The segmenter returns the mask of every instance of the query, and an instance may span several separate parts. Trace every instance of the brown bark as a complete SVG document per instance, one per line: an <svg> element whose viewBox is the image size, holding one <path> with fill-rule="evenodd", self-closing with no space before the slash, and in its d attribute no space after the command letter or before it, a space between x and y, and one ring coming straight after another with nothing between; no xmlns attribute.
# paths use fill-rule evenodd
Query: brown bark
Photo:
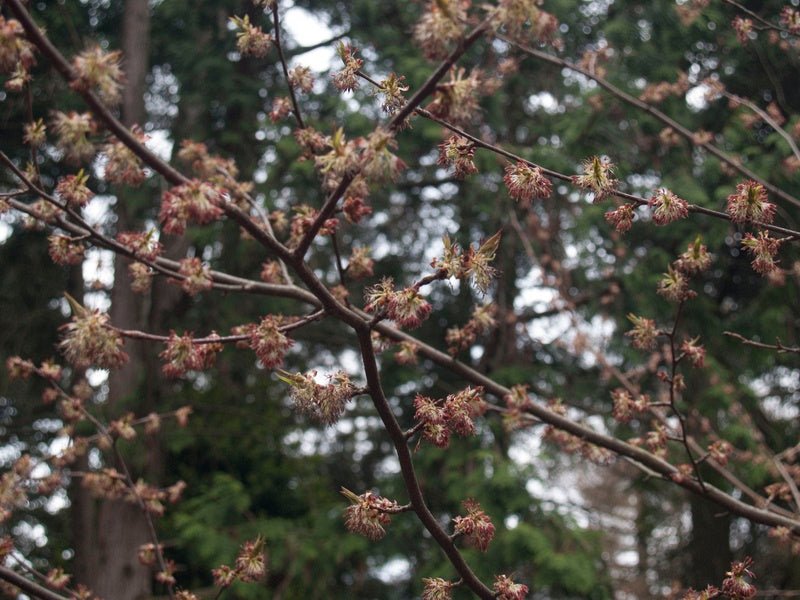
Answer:
<svg viewBox="0 0 800 600"><path fill-rule="evenodd" d="M85 583L100 597L127 600L150 597L152 576L148 569L138 562L137 555L140 546L150 541L144 516L137 505L121 501L95 501L82 490L75 490L73 522L75 526L76 577ZM123 19L122 46L127 83L122 95L122 120L126 125L143 124L146 118L144 95L149 62L150 18L148 0L126 0ZM146 363L141 345L129 342L125 347L131 359L126 365L110 374L108 411L112 418L128 410L145 414L150 409L138 400L141 382L148 379L145 375ZM141 296L132 293L127 272L129 261L116 257L114 268L114 285L111 292L111 320L115 325L125 328L139 328L143 323L144 308ZM118 232L136 228L136 218L127 209L123 190L118 190L116 210ZM158 473L158 467L149 463L159 462L160 453L151 451L154 441L149 439L147 456L144 460L148 474Z"/></svg>

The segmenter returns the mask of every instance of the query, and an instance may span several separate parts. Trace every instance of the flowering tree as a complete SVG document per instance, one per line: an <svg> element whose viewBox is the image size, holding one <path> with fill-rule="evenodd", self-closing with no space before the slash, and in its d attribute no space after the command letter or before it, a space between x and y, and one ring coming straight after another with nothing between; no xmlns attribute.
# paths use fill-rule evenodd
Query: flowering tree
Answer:
<svg viewBox="0 0 800 600"><path fill-rule="evenodd" d="M380 36L361 54L353 40L337 43L338 67L324 84L316 84L310 67L287 57L280 2L257 1L228 16L231 69L268 63L274 68L262 125L228 119L229 126L256 128L266 146L259 160L284 165L291 187L277 174L257 188L232 160L199 141L179 138L174 162L161 157L125 105L123 55L99 44L65 57L20 0L6 0L0 27L0 61L8 94L18 94L25 112L21 135L27 157L10 143L0 156L6 175L0 208L13 226L45 230L50 259L65 268L83 264L93 248L116 256L110 314L81 284L63 294L72 319L60 327L59 360L12 355L6 363L10 378L43 382L42 400L59 424L54 439L26 446L4 473L0 498L7 523L79 479L81 490L133 509L146 541L129 549L171 598L199 598L161 538L174 530L157 522L190 489L182 481L148 482L132 448L156 438L168 421L191 430L193 405L115 412L107 396L134 392L118 383L103 390L101 371L124 370L138 341L160 360L160 378L186 380L185 398L204 391L227 347L253 357L250 371L284 390L269 397L307 430L340 433L371 417L392 448L391 492L341 483L343 527L373 543L392 544L392 531L401 520L415 520L446 560L411 584L430 600L469 592L482 598L518 599L537 589L536 528L532 510L511 505L496 459L481 453L490 447L507 459L511 448L544 441L562 454L651 487L639 494L641 516L649 493L667 504L674 488L690 501L695 537L702 533L702 506L725 516L723 534L712 539L704 591L677 590L682 598L754 597L754 571L774 585L791 586L791 558L800 548L796 354L797 292L795 172L800 165L795 99L765 53L796 57L800 14L792 5L756 13L737 3L693 0L663 7L631 2L623 19L601 3L585 3L577 17L568 5L512 0L488 4L439 0L401 9L414 15L413 46L430 62L424 75L381 61ZM3 539L2 580L36 598L93 597L85 581L74 582L56 565L40 578L22 539ZM281 554L273 535L237 541L236 557L213 570L214 593L258 582L281 594L293 579L268 577L267 554ZM165 319L150 330L115 322L113 311L131 292L156 300L165 283L200 311L191 331ZM644 44L670 26L695 43L684 72L649 73L653 61L638 64L620 22ZM460 477L496 480L465 492L454 507L437 487L436 462L456 450L465 456ZM326 129L317 85L333 87L364 111L351 134L349 118ZM89 210L95 193L110 190L126 202L146 205L138 222L118 202L116 223L98 221ZM82 104L71 111L50 95L39 115L34 91L51 68ZM409 222L391 190L406 185L421 202ZM563 574L542 586L551 593L591 593ZM588 39L571 31L602 16L608 26ZM735 518L748 525L738 549L727 544ZM558 66L558 76L528 78L530 64ZM237 296L233 324L213 298ZM747 85L750 66L753 54L762 65L757 85ZM541 133L509 119L527 112ZM714 132L683 124L687 110ZM441 226L449 210L462 227ZM638 558L645 576L649 570L646 547ZM340 364L326 365L320 345Z"/></svg>

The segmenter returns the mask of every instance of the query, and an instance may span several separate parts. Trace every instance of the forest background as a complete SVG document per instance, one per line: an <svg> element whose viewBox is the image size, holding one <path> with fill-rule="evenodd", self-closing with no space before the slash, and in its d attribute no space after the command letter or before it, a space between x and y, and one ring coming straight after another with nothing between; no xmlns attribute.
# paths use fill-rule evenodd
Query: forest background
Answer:
<svg viewBox="0 0 800 600"><path fill-rule="evenodd" d="M754 270L753 254L741 245L750 224L712 217L748 177L737 166L769 182L778 225L797 230L799 108L797 30L781 18L784 2L550 1L542 6L559 24L521 44L507 28L469 48L457 64L476 80L476 99L439 114L485 142L559 173L580 174L582 160L595 155L614 162L618 190L648 199L665 187L700 209L662 227L650 207L633 208L631 229L619 225L618 201L557 178L547 199L512 198L503 180L510 159L480 148L470 157L476 172L455 173L439 149L454 134L423 114L398 133L395 153L406 165L395 181L371 187L368 215L318 242L307 264L331 288L343 277L352 304L363 306L364 290L386 276L405 286L429 273L447 235L465 249L503 233L492 264L498 273L485 292L456 279L425 288L433 314L412 334L504 386L526 385L534 402L554 403L570 418L685 464L688 444L654 438L685 426L720 463L728 462L738 481L700 463L704 479L741 499L751 489L797 517L797 493L799 265L796 237L788 233L773 268ZM128 339L129 361L119 370L88 369L91 412L102 421L192 408L185 428L166 418L161 429L118 444L135 476L164 487L184 481L183 497L156 522L179 587L214 598L213 568L233 563L244 541L264 536L269 573L259 584L234 584L230 598L406 598L421 594L423 577L456 579L447 558L412 515L395 515L384 539L373 541L346 531L340 488L406 501L395 450L369 398L357 397L334 426L316 425L292 407L287 385L248 350L225 348L213 368L170 379L162 371L162 345ZM752 556L759 588L781 597L800 589L800 561L774 532L641 469L522 418L507 409L479 419L477 435L453 438L446 450L412 439L413 458L432 510L445 524L472 497L492 519L496 532L488 552L465 548L462 555L486 583L503 572L528 585L534 598L681 597L689 586L720 585L734 560ZM287 95L287 82L275 47L264 57L242 56L230 16L244 16L274 35L271 12L246 1L32 2L27 9L68 58L93 44L122 51L126 82L119 113L125 125L140 124L154 147L175 163L181 140L204 142L211 153L233 160L260 208L267 213L324 202L315 162L297 141ZM127 263L106 250L89 250L82 262L67 269L49 259L47 232L12 211L0 215L0 353L40 362L56 356L60 326L69 319L65 291L90 308L108 309L114 326L157 333L227 331L270 314L303 314L292 298L209 291L196 296L160 277L144 295L132 293ZM418 32L422 16L454 2L279 2L283 48L290 67L313 64L314 84L297 94L302 119L324 135L368 136L385 117L380 96L366 79L353 92L336 89L337 42L358 48L364 72L376 81L401 74L413 94L438 64ZM137 598L168 591L135 556L150 539L145 518L134 502L94 497L80 476L114 462L102 448L92 448L54 490L28 496L2 524L16 545L11 557L43 572L60 567L104 598ZM1 461L9 473L23 454L47 454L64 441L65 416L40 399L46 384L0 375ZM26 122L86 107L40 56L27 92L0 91L0 149L23 169L31 154L23 139ZM84 212L109 234L158 227L158 199L171 186L151 171L140 186L113 185L103 179L103 158L84 163L95 196ZM384 341L380 362L382 385L399 421L413 427L415 394L441 398L465 388L459 372ZM218 222L161 238L167 258L198 257L216 269L258 280L268 256L234 224ZM325 318L296 330L283 368L291 372L344 370L361 382L361 357L350 330ZM703 367L679 366L685 390L659 429L651 415L619 416L619 390L646 392L658 403L675 391L674 344L700 337ZM669 265L695 244L706 246L714 262L690 281L696 296L673 301L663 293ZM654 319L675 337L643 352L631 344L629 314ZM50 187L76 169L50 140L39 152L39 178ZM475 307L492 304L491 324L459 348ZM353 276L364 260L351 249L369 248L369 276ZM3 192L20 187L11 169L2 170ZM757 349L724 331L777 346ZM317 29L326 40L303 42L304 28ZM665 118L686 128L688 137L669 127ZM95 430L83 421L71 433Z"/></svg>

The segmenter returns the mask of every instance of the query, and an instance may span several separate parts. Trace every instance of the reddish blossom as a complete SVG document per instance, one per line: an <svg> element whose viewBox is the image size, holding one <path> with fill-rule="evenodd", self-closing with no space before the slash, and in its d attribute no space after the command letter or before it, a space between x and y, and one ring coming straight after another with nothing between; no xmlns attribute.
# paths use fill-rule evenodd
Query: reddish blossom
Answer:
<svg viewBox="0 0 800 600"><path fill-rule="evenodd" d="M76 175L68 175L60 179L55 190L59 197L72 207L77 208L85 206L95 194L85 185L88 180L88 175L82 168Z"/></svg>
<svg viewBox="0 0 800 600"><path fill-rule="evenodd" d="M275 123L287 117L292 112L292 105L291 100L287 97L279 97L274 99L271 110L269 114L270 120Z"/></svg>
<svg viewBox="0 0 800 600"><path fill-rule="evenodd" d="M450 80L437 86L436 92L432 101L428 104L427 109L435 116L457 125L467 123L473 119L478 114L478 94L481 89L480 72L474 69L467 78L465 75L465 69L453 67L450 71Z"/></svg>
<svg viewBox="0 0 800 600"><path fill-rule="evenodd" d="M67 161L73 163L87 162L95 155L95 147L88 138L94 131L95 127L90 113L79 114L74 111L66 114L57 110L54 114L52 123L53 129L57 136L56 145L64 154Z"/></svg>
<svg viewBox="0 0 800 600"><path fill-rule="evenodd" d="M668 300L672 302L679 303L697 296L695 292L689 288L689 284L687 276L681 271L669 266L668 272L663 274L658 286L658 292Z"/></svg>
<svg viewBox="0 0 800 600"><path fill-rule="evenodd" d="M452 588L457 584L440 578L423 578L422 581L424 586L422 594L422 600L451 600L452 596Z"/></svg>
<svg viewBox="0 0 800 600"><path fill-rule="evenodd" d="M146 261L153 262L159 257L163 249L156 236L156 230L152 230L145 232L119 232L116 237L117 241L133 253L136 257Z"/></svg>
<svg viewBox="0 0 800 600"><path fill-rule="evenodd" d="M623 204L616 209L605 213L604 217L615 229L619 233L625 233L631 229L634 216L635 205L631 204Z"/></svg>
<svg viewBox="0 0 800 600"><path fill-rule="evenodd" d="M185 292L192 296L196 295L201 292L209 290L213 287L213 283L209 267L196 257L193 257L180 260L179 274L184 277L180 281L180 285Z"/></svg>
<svg viewBox="0 0 800 600"><path fill-rule="evenodd" d="M281 266L279 262L274 260L267 260L262 265L262 269L260 273L260 279L266 283L275 284L281 284L285 283Z"/></svg>
<svg viewBox="0 0 800 600"><path fill-rule="evenodd" d="M497 600L523 600L526 596L528 592L528 587L523 584L514 583L512 579L505 575L500 575L495 578L493 589L497 595Z"/></svg>
<svg viewBox="0 0 800 600"><path fill-rule="evenodd" d="M552 183L544 174L541 168L537 166L532 166L519 160L516 164L508 164L505 169L504 182L511 197L527 206L534 198L549 198L552 192Z"/></svg>
<svg viewBox="0 0 800 600"><path fill-rule="evenodd" d="M752 266L755 271L762 275L768 275L778 269L777 262L775 258L781 246L782 240L770 237L768 231L763 230L758 232L757 238L748 232L742 241L742 246L754 256Z"/></svg>
<svg viewBox="0 0 800 600"><path fill-rule="evenodd" d="M659 333L653 320L637 316L631 313L627 317L634 324L634 329L624 334L632 338L634 347L643 350L650 350L654 348L656 339Z"/></svg>
<svg viewBox="0 0 800 600"><path fill-rule="evenodd" d="M174 187L162 195L162 201L159 218L164 224L164 232L182 236L189 221L201 224L207 224L220 218L223 213L222 209L219 205L222 201L222 192L211 184L202 182L198 180L192 180L187 183Z"/></svg>
<svg viewBox="0 0 800 600"><path fill-rule="evenodd" d="M341 370L328 377L328 383L324 385L316 382L316 371L311 371L305 374L293 374L283 371L278 374L280 379L291 386L290 394L297 410L326 425L331 425L338 421L345 410L346 404L357 392L348 375Z"/></svg>
<svg viewBox="0 0 800 600"><path fill-rule="evenodd" d="M253 25L250 21L249 16L245 14L244 17L231 17L230 22L237 30L237 48L242 55L260 58L265 56L269 50L272 42L272 37L264 32L260 27Z"/></svg>
<svg viewBox="0 0 800 600"><path fill-rule="evenodd" d="M694 242L687 247L687 251L682 254L675 263L675 267L680 271L688 275L693 275L706 270L710 265L712 261L712 257L708 252L699 235L698 235Z"/></svg>
<svg viewBox="0 0 800 600"><path fill-rule="evenodd" d="M135 187L141 184L144 180L146 175L143 164L137 155L125 144L121 140L112 139L104 148L106 159L104 178L111 184L125 184ZM137 125L130 130L132 134L140 143L144 144L148 138Z"/></svg>
<svg viewBox="0 0 800 600"><path fill-rule="evenodd" d="M90 311L80 307L74 312L72 321L59 328L64 332L59 347L67 359L78 368L93 366L100 368L117 368L128 361L128 356L122 349L123 341L121 335L110 327L108 315L97 311Z"/></svg>
<svg viewBox="0 0 800 600"><path fill-rule="evenodd" d="M73 68L78 77L70 84L75 90L96 90L99 96L107 103L113 105L117 104L121 98L121 90L124 77L121 67L121 60L122 56L120 51L107 52L97 45L78 54L73 60Z"/></svg>
<svg viewBox="0 0 800 600"><path fill-rule="evenodd" d="M409 86L405 84L405 77L392 72L386 78L381 81L381 86L378 92L383 98L381 105L383 110L389 115L393 115L401 109L406 103L404 93L409 90Z"/></svg>
<svg viewBox="0 0 800 600"><path fill-rule="evenodd" d="M168 377L174 378L182 376L188 371L202 371L212 367L216 359L216 355L222 348L221 343L204 343L200 344L194 343L191 332L186 333L182 336L178 336L175 332L171 331L165 350L158 355L165 363L162 367L162 372ZM210 337L218 337L214 332Z"/></svg>
<svg viewBox="0 0 800 600"><path fill-rule="evenodd" d="M650 199L648 204L653 210L652 216L653 222L657 225L665 225L688 216L688 203L665 188L659 188Z"/></svg>
<svg viewBox="0 0 800 600"><path fill-rule="evenodd" d="M681 351L690 361L693 367L698 368L702 368L704 365L706 350L702 345L698 344L699 338L700 337L688 340L684 340L681 346Z"/></svg>
<svg viewBox="0 0 800 600"><path fill-rule="evenodd" d="M347 274L354 279L361 279L367 277L373 276L374 261L370 256L370 247L355 247L352 251L347 268Z"/></svg>
<svg viewBox="0 0 800 600"><path fill-rule="evenodd" d="M345 525L348 530L374 541L382 539L385 535L385 528L391 521L390 512L396 512L399 507L396 502L369 492L357 495L343 487L341 492L352 504L345 509Z"/></svg>
<svg viewBox="0 0 800 600"><path fill-rule="evenodd" d="M364 61L356 56L357 49L348 44L340 42L337 47L337 54L344 64L343 69L333 74L333 83L335 87L341 91L353 91L359 87L358 72Z"/></svg>
<svg viewBox="0 0 800 600"><path fill-rule="evenodd" d="M242 546L235 562L237 572L240 579L245 582L256 582L261 580L265 577L266 573L265 543L263 538L259 536L254 540L245 542Z"/></svg>
<svg viewBox="0 0 800 600"><path fill-rule="evenodd" d="M420 20L415 26L413 36L416 43L426 57L431 60L443 59L448 54L452 45L460 38L462 31L460 20L467 17L463 7L463 3L459 0L430 0Z"/></svg>
<svg viewBox="0 0 800 600"><path fill-rule="evenodd" d="M582 165L583 171L582 175L573 176L573 182L579 187L594 192L594 203L604 199L614 188L616 181L613 177L614 165L605 157L593 156L583 161Z"/></svg>
<svg viewBox="0 0 800 600"><path fill-rule="evenodd" d="M458 516L453 519L454 523L454 529L456 534L464 535L468 544L485 553L490 543L494 536L495 528L489 517L481 508L480 504L476 500L468 499L462 503L464 508L467 512L466 516Z"/></svg>
<svg viewBox="0 0 800 600"><path fill-rule="evenodd" d="M285 354L294 342L279 330L279 322L276 317L269 315L264 317L257 326L251 326L249 333L249 347L253 349L262 365L267 368L271 369L282 365Z"/></svg>
<svg viewBox="0 0 800 600"><path fill-rule="evenodd" d="M54 234L48 237L50 258L57 264L62 265L75 265L79 264L83 261L85 249L82 243L64 235Z"/></svg>
<svg viewBox="0 0 800 600"><path fill-rule="evenodd" d="M306 93L311 92L314 84L314 78L309 67L305 66L297 66L289 71L289 83L292 88L298 89Z"/></svg>
<svg viewBox="0 0 800 600"><path fill-rule="evenodd" d="M746 579L756 577L750 569L752 563L752 559L748 557L743 560L732 563L731 568L727 573L722 585L722 592L728 596L731 600L747 600L753 597L757 594L757 588Z"/></svg>
<svg viewBox="0 0 800 600"><path fill-rule="evenodd" d="M454 176L458 179L463 179L468 175L479 172L477 168L474 164L473 160L475 152L475 145L467 139L459 136L453 135L439 145L439 156L436 164L444 166L454 166L455 170Z"/></svg>
<svg viewBox="0 0 800 600"><path fill-rule="evenodd" d="M767 201L767 193L762 184L749 180L737 185L736 192L728 196L727 203L727 211L734 223L744 223L750 221L757 221L765 223L771 223L774 217L776 205Z"/></svg>
<svg viewBox="0 0 800 600"><path fill-rule="evenodd" d="M394 294L388 308L388 317L396 323L400 328L409 329L414 329L418 327L427 319L431 312L432 308L430 304L421 296L415 288L409 287Z"/></svg>

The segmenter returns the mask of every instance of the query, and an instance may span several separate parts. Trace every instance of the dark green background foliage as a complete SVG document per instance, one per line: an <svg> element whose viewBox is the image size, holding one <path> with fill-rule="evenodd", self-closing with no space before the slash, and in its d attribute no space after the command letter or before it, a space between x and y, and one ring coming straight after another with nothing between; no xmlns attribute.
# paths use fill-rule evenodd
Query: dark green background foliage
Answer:
<svg viewBox="0 0 800 600"><path fill-rule="evenodd" d="M574 357L549 332L567 333L562 320L538 320L533 330L508 320L526 287L541 286L554 260L566 264L579 317L616 324L605 351L623 372L648 360L623 337L630 312L670 325L675 308L655 293L659 276L699 233L715 258L712 268L692 283L699 295L684 310L681 332L700 337L709 353L705 370L688 370L684 409L703 416L740 450L759 449L753 427L774 452L798 440L797 404L797 361L789 355L744 350L721 331L797 343L798 277L776 287L752 271L740 246L740 228L701 216L657 229L643 211L623 239L602 219L611 202L593 206L566 185L554 185L555 195L525 211L509 198L501 181L505 160L480 151L475 161L481 172L459 183L434 163L442 129L418 118L411 129L398 134L399 155L409 166L398 182L371 191L374 215L359 226L343 225L340 245L369 245L383 254L375 273L407 285L426 268L427 252L447 232L464 246L504 230L496 265L502 273L488 296L500 308L501 326L481 342L483 356L458 355L505 385L527 383L543 400L556 397L583 413L610 417L612 387L595 361ZM187 481L186 497L158 525L170 555L180 566L179 585L193 589L211 586L210 569L234 560L239 544L259 534L266 538L269 560L267 587L238 585L229 597L409 598L420 593L422 577L455 577L443 555L411 515L395 516L384 541L373 543L344 531L341 486L406 501L393 452L368 399L353 402L342 424L319 430L293 411L284 386L247 351L228 348L212 371L181 381L142 381L161 412L190 403L195 410L188 429L164 428L162 482ZM622 571L611 567L619 539L600 519L587 528L581 512L529 493L527 483L574 485L595 468L546 444L523 465L510 460L508 451L538 437L540 431L509 433L491 416L471 439L456 439L446 452L422 443L414 458L433 512L446 523L466 498L477 498L496 524L497 536L486 555L465 549L467 560L485 582L504 572L529 585L537 598L611 598L614 590L647 579L647 594L658 595L670 586L718 583L732 557L753 554L762 587L800 587L798 563L766 539L766 532L659 483L613 466L599 473L611 480L626 472L616 487L582 487L586 501L621 505L636 497L635 534L640 566ZM272 124L265 114L287 88L273 50L266 60L238 59L226 17L247 12L269 31L269 21L246 2L165 0L153 4L148 130L166 130L171 140L203 140L212 152L235 159L244 181L263 171L254 193L268 210L324 200L311 164L302 161L288 121ZM584 157L599 153L613 158L622 189L647 196L659 185L700 206L720 209L738 181L717 160L685 143L669 148L657 141L663 124L592 85L498 42L479 42L459 63L491 72L501 58L517 56L520 69L484 100L467 129L548 168L573 174ZM715 1L690 27L680 25L673 2L555 2L544 3L562 22L563 57L577 62L585 51L607 44L615 51L606 64L609 81L637 97L644 82L673 81L685 70L694 84L717 72L729 90L764 106L775 100L794 126L799 106L796 57L759 38L743 48L734 38L731 8ZM46 257L46 234L23 231L15 221L13 234L1 244L0 353L42 359L55 355L62 290L81 290L80 274L54 267ZM422 2L296 2L362 50L365 72L379 76L395 70L416 89L433 69L411 42L410 33L423 8ZM668 98L660 107L687 127L715 133L718 144L768 180L798 195L797 177L781 165L790 152L784 141L766 128L747 129L723 99L698 112L680 96ZM305 309L289 301L212 293L179 302L166 327L177 331L222 332L270 313L298 314ZM93 38L117 47L122 2L36 3L32 12L58 46L68 55ZM305 119L324 134L342 126L348 138L368 134L383 117L366 84L346 102L324 74L311 95L301 98ZM52 409L40 405L36 386L13 384L0 374L3 446L31 449L46 442ZM382 361L383 383L402 425L411 426L415 393L440 397L464 387L457 377L432 365L401 366L388 351ZM231 224L188 231L188 245L216 269L256 279L266 255ZM344 328L328 321L299 331L286 369L334 368L355 363L354 341ZM418 331L421 339L442 348L445 329L466 323L477 293L440 284L429 292L435 313ZM32 550L31 558L70 569L68 509L53 515L31 509L14 518L47 526L48 547ZM41 65L34 80L34 114L80 107L78 100ZM2 150L24 160L20 124L26 121L24 104L10 95L0 107ZM161 185L155 177L129 198L128 211L141 223L156 219ZM338 282L328 242L320 242L310 261L331 285ZM534 265L510 222L512 212L532 232L549 230L547 240L533 235ZM771 481L763 465L736 464L739 475L756 490ZM42 164L45 184L52 184L65 168L49 160ZM559 110L536 109L530 98L547 91ZM650 393L660 388L654 372L646 371L637 381ZM777 15L781 2L747 3L767 16ZM798 209L786 204L778 217L794 228ZM625 438L640 434L639 423L617 426L608 421ZM786 246L780 263L789 269L798 253ZM349 284L351 299L359 304L364 284ZM782 410L769 413L761 400L769 394ZM759 377L770 390L758 396L750 384ZM385 575L386 564L402 565L393 581ZM287 54L304 56L287 33ZM741 405L748 421L731 415Z"/></svg>

